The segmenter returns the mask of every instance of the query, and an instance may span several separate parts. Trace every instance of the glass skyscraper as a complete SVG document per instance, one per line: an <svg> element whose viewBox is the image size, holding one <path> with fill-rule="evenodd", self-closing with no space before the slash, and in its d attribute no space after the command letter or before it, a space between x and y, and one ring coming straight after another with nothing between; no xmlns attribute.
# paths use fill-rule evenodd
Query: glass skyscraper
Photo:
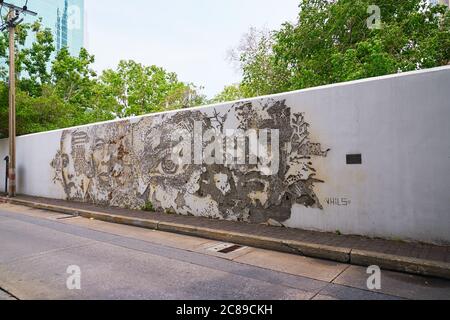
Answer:
<svg viewBox="0 0 450 320"><path fill-rule="evenodd" d="M44 27L48 27L52 30L56 49L58 52L62 47L67 47L72 55L78 55L79 51L84 45L84 26L85 22L84 11L84 0L28 0L28 9L37 12L39 17L42 18L42 23ZM18 6L23 6L26 2L26 0L10 0L5 2L13 3ZM31 22L36 21L37 17L25 16L25 22ZM29 45L34 39L28 39Z"/></svg>

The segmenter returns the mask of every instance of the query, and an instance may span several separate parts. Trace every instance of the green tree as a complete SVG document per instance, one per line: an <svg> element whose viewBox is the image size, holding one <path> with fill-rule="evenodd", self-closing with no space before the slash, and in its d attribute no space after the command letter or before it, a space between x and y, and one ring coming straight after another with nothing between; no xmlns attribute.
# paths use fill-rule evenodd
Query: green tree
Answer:
<svg viewBox="0 0 450 320"><path fill-rule="evenodd" d="M0 82L0 139L4 138L8 136L8 89L7 85L3 82Z"/></svg>
<svg viewBox="0 0 450 320"><path fill-rule="evenodd" d="M241 87L246 89L246 93L251 96L276 93L333 83L439 66L448 64L450 60L450 12L445 6L432 6L421 0L404 0L400 1L382 0L303 0L300 5L300 11L297 23L285 23L280 30L260 36L257 42L249 46L240 47L238 56L243 74ZM368 7L375 3L381 10L381 29L371 29L367 27Z"/></svg>
<svg viewBox="0 0 450 320"><path fill-rule="evenodd" d="M247 97L248 95L244 90L240 84L233 84L235 85L226 86L223 90L223 91L216 95L210 102L213 103L227 102L230 101L239 100Z"/></svg>
<svg viewBox="0 0 450 320"><path fill-rule="evenodd" d="M31 24L22 24L17 27L15 40L17 84L16 93L17 135L55 129L64 125L64 121L67 117L67 109L56 97L52 96L50 68L48 66L54 51L53 38L50 29L42 28L41 20L37 21ZM6 31L0 34L0 60L4 61L0 67L0 138L7 137L8 133L8 88L7 84L8 76L9 46L8 35ZM30 47L25 45L31 34L34 40Z"/></svg>
<svg viewBox="0 0 450 320"><path fill-rule="evenodd" d="M20 81L17 83L19 88L26 91L32 95L35 96L40 94L40 85L50 83L50 75L48 66L51 56L54 51L53 38L50 28L42 28L41 20L38 20L33 23L21 24L16 29L15 43L16 57L16 72ZM0 65L0 79L7 82L9 68L8 64L9 60L9 34L6 30L0 34L0 60L5 62ZM34 40L31 46L25 46L26 42L31 34Z"/></svg>
<svg viewBox="0 0 450 320"><path fill-rule="evenodd" d="M20 135L61 128L72 125L74 118L70 116L75 113L72 106L66 104L57 96L52 93L52 89L48 87L43 87L41 96L37 97L30 96L27 92L21 90L17 90L16 97L17 106L16 113L17 134ZM0 138L8 137L8 88L3 82L0 86Z"/></svg>
<svg viewBox="0 0 450 320"><path fill-rule="evenodd" d="M179 81L175 73L168 72L162 68L155 66L146 66L133 61L129 60L120 62L116 70L108 70L104 71L100 78L101 83L103 87L104 96L110 105L111 111L114 115L120 118L148 113L193 106L204 102L204 97L197 93L197 88L191 84L186 84Z"/></svg>
<svg viewBox="0 0 450 320"><path fill-rule="evenodd" d="M71 56L67 48L62 48L57 54L55 59L52 64L52 80L57 93L65 102L75 104L85 109L89 108L90 104L89 102L92 97L97 80L95 71L90 67L94 61L94 56L90 55L85 48L81 49L78 57Z"/></svg>
<svg viewBox="0 0 450 320"><path fill-rule="evenodd" d="M16 68L20 76L19 88L33 96L38 96L42 94L42 86L50 83L51 77L49 66L51 56L55 50L53 43L53 36L51 30L48 28L42 28L41 19L32 24L25 26L22 31L26 32L30 31L33 33L35 41L30 45L32 46L20 49L17 56Z"/></svg>
<svg viewBox="0 0 450 320"><path fill-rule="evenodd" d="M239 87L243 97L251 97L263 95L268 93L276 92L278 88L282 87L288 75L286 70L279 67L275 60L275 56L273 50L275 43L274 33L265 29L259 30L252 27L242 38L238 47L233 50L229 53L229 59L236 64L238 68L242 70L243 76L243 80ZM229 91L232 88L224 88ZM225 91L220 94L226 94Z"/></svg>

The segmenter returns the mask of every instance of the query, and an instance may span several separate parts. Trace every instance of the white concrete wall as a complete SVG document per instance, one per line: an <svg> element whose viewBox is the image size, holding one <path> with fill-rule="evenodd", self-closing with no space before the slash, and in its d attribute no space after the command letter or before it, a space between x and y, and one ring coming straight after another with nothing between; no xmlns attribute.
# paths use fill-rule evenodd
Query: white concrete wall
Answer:
<svg viewBox="0 0 450 320"><path fill-rule="evenodd" d="M53 159L59 144L61 133L57 131L53 132L17 137L17 149L16 154L17 160L16 164L17 182L17 190L19 194L23 194L44 197L60 199L65 199L65 194L58 185L52 182L53 172L52 167L49 165ZM2 161L9 153L9 146L7 138L0 141L0 153ZM5 162L3 161L0 170L1 185L0 190L4 191Z"/></svg>
<svg viewBox="0 0 450 320"><path fill-rule="evenodd" d="M289 227L391 238L450 244L450 66L433 69L315 88L251 100L258 101L285 99L288 106L295 112L303 112L310 126L311 141L320 143L324 149L331 148L327 156L314 158L317 178L325 182L314 185L315 192L324 209L310 208L297 204L293 205L290 219L283 223ZM18 192L22 194L62 199L66 197L63 189L53 181L54 173L50 164L60 146L61 130L47 133L18 137L17 144ZM346 165L346 154L362 153L363 165ZM7 141L3 139L0 143L0 160L6 156L8 147ZM4 190L4 161L0 166L0 190ZM233 103L213 106L218 110L229 110ZM328 202L335 198L341 199L340 204ZM209 113L211 106L197 109Z"/></svg>

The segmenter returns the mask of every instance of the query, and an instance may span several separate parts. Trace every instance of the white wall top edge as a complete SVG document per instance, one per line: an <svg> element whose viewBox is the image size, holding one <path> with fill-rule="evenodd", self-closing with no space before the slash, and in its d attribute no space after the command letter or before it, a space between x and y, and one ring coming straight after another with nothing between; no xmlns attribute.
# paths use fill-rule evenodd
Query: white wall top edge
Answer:
<svg viewBox="0 0 450 320"><path fill-rule="evenodd" d="M161 112L146 114L138 116L123 118L100 122L65 128L19 136L17 138L27 137L51 133L61 132L65 130L71 130L110 123L112 123L130 120L131 121L135 121L145 117L153 116L157 116L165 114L169 114L186 111L190 111L229 105L239 102L248 101L248 102L271 98L275 98L283 96L307 92L324 90L337 87L348 86L364 83L395 78L405 77L415 75L426 73L432 73L446 70L450 70L450 65L445 66L406 72L388 75L376 77L362 79L344 82L309 88L291 91L275 94L260 96L252 98L243 99L212 104L182 109L179 109ZM6 139L0 139L0 140L8 140Z"/></svg>

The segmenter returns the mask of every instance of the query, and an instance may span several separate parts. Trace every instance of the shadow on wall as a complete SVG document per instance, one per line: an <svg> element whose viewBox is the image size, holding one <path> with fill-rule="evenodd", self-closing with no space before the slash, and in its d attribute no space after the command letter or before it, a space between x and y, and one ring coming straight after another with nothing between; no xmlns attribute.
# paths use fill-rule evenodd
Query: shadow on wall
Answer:
<svg viewBox="0 0 450 320"><path fill-rule="evenodd" d="M19 165L16 170L17 170L17 182L16 180L17 186L21 186L25 185L26 170L23 166Z"/></svg>

